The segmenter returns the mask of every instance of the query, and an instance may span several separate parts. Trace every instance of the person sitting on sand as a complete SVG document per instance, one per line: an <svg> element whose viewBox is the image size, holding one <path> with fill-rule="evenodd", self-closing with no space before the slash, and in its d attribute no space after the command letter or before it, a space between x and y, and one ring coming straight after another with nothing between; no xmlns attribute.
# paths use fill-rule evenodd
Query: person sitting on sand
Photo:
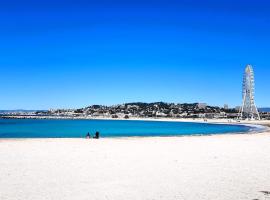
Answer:
<svg viewBox="0 0 270 200"><path fill-rule="evenodd" d="M89 131L86 136L86 139L90 139L91 137Z"/></svg>
<svg viewBox="0 0 270 200"><path fill-rule="evenodd" d="M94 138L97 139L99 139L99 135L100 135L98 131L95 133L95 134Z"/></svg>

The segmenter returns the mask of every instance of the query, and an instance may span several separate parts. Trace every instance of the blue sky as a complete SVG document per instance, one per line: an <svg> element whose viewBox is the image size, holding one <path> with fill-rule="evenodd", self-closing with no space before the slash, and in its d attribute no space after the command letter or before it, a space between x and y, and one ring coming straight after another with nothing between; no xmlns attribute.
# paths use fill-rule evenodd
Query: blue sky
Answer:
<svg viewBox="0 0 270 200"><path fill-rule="evenodd" d="M270 106L270 95L269 91L270 79L270 62L269 58L270 52L270 4L266 1L211 1L151 0L110 1L106 0L86 1L79 0L75 1L54 1L50 0L44 1L0 1L0 67L1 71L0 86L1 91L0 102L0 109L20 109L77 108L93 104L114 104L141 101L145 102L162 101L179 103L186 102L206 102L212 105L222 105L226 103L233 107L241 103L241 83L245 65L250 63L254 66L256 82L256 104L261 107Z"/></svg>

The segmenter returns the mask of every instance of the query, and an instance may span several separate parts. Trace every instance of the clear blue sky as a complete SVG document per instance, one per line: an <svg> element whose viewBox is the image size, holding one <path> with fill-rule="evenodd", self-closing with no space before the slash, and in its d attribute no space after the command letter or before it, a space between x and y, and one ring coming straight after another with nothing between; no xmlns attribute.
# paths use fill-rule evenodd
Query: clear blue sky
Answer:
<svg viewBox="0 0 270 200"><path fill-rule="evenodd" d="M0 0L0 67L1 71L0 86L1 91L0 102L0 109L19 109L77 108L93 104L114 104L141 101L145 102L162 101L179 103L186 102L206 102L213 105L222 105L226 103L232 106L239 105L241 101L241 82L245 65L250 63L254 66L256 78L256 101L259 107L270 106L270 11L270 4L266 1L239 1L221 0L217 1L145 0L130 0L120 1L98 0L94 1L70 0L63 1L51 0L28 1Z"/></svg>

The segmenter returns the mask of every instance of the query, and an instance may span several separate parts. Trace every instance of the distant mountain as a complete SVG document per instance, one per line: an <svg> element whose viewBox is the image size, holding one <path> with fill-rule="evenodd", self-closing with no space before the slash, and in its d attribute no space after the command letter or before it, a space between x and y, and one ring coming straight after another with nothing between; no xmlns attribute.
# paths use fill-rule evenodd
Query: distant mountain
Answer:
<svg viewBox="0 0 270 200"><path fill-rule="evenodd" d="M270 112L270 108L259 108L258 110L261 112Z"/></svg>

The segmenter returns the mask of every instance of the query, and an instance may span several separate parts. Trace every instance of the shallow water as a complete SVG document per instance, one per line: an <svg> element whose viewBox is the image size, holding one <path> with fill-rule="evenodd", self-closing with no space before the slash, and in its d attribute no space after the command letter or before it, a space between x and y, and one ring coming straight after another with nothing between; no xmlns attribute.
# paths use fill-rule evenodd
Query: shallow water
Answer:
<svg viewBox="0 0 270 200"><path fill-rule="evenodd" d="M76 138L85 137L88 131L93 136L96 131L100 131L101 137L119 137L142 136L173 136L196 135L224 134L229 133L247 132L253 129L247 126L237 125L208 124L204 123L178 122L143 121L121 120L48 120L26 119L0 119L0 138Z"/></svg>

